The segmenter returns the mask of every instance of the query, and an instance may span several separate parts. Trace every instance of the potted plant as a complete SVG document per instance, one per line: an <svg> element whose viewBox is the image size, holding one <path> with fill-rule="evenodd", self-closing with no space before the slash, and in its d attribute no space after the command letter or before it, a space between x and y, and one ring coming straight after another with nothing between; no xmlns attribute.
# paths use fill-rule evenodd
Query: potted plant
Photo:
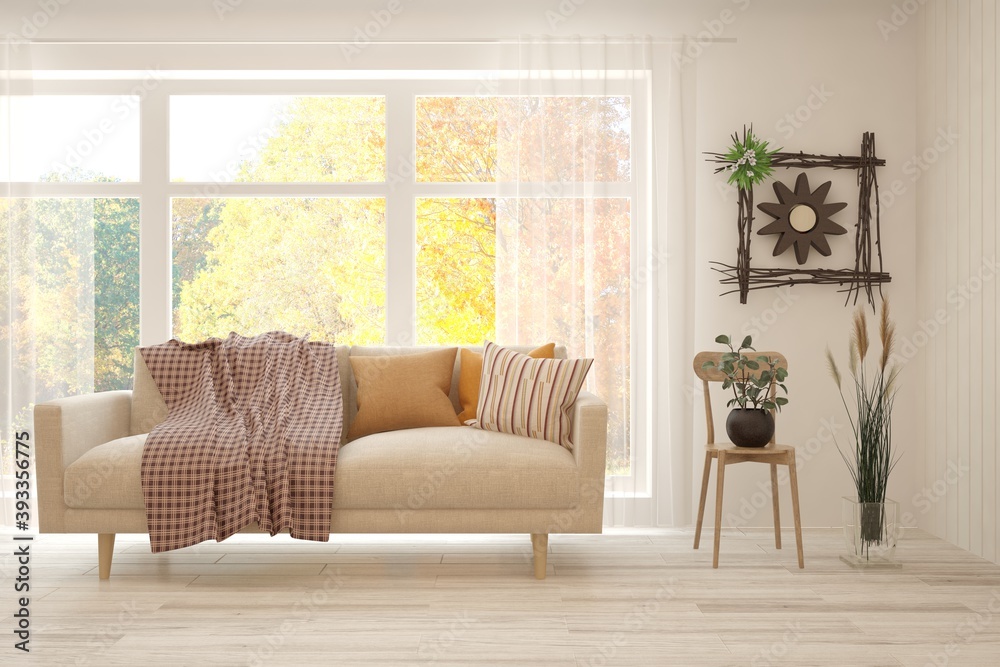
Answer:
<svg viewBox="0 0 1000 667"><path fill-rule="evenodd" d="M838 388L850 421L854 440L853 451L846 452L837 443L855 485L856 498L844 498L844 523L849 555L845 560L854 565L866 565L875 562L892 565L896 540L898 504L886 498L889 477L900 456L893 450L891 416L896 389L898 370L891 362L895 341L895 326L890 317L888 301L883 299L879 327L881 354L872 365L868 360L870 345L865 309L859 308L854 315L849 348L850 381L844 381L832 353L827 348L827 356L830 372Z"/></svg>
<svg viewBox="0 0 1000 667"><path fill-rule="evenodd" d="M729 336L720 334L715 341L728 347L729 351L722 355L718 365L713 361L707 361L702 365L702 369L715 369L724 375L723 389L731 389L734 397L727 402L728 407L736 406L730 413L726 422L727 433L733 444L742 447L763 447L770 441L774 433L774 422L772 411L778 411L789 402L786 397L772 396L772 386L780 387L787 395L787 389L783 382L787 376L787 369L777 365L777 359L762 355L752 358L743 351L755 352L750 335L745 337L738 349L734 349Z"/></svg>

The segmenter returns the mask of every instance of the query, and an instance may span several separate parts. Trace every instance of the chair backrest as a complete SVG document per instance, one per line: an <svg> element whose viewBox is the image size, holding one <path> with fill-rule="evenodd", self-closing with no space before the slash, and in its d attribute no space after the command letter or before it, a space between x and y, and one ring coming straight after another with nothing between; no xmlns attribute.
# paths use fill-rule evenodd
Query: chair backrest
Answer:
<svg viewBox="0 0 1000 667"><path fill-rule="evenodd" d="M715 435L714 422L709 387L709 383L722 383L727 377L716 368L708 369L701 368L706 361L713 361L718 367L724 352L704 351L695 355L693 366L696 376L702 380L706 415L707 437L707 445L715 444ZM787 368L787 359L780 353L771 351L745 352L749 358L754 359L759 356L766 356L776 360L777 366ZM773 401L776 389L776 382L772 379L770 390L770 395ZM772 436L771 443L775 442L776 437Z"/></svg>

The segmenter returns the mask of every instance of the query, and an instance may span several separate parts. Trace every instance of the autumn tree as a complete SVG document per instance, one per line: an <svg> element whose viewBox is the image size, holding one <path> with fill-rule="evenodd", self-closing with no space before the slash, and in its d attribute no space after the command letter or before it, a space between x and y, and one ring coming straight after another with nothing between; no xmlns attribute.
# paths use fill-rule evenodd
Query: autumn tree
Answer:
<svg viewBox="0 0 1000 667"><path fill-rule="evenodd" d="M178 322L181 291L182 284L189 283L205 268L211 245L208 239L209 232L221 222L220 217L225 204L224 200L205 197L174 198L171 203L171 236L173 260L172 279L173 320Z"/></svg>
<svg viewBox="0 0 1000 667"><path fill-rule="evenodd" d="M209 232L206 266L191 282L182 283L175 333L181 340L196 341L209 336L223 337L231 331L251 334L278 329L320 340L346 341L357 344L383 342L385 325L384 205L380 199L325 199L241 198L228 200L220 215L221 222Z"/></svg>
<svg viewBox="0 0 1000 667"><path fill-rule="evenodd" d="M628 199L568 197L561 189L564 182L628 181L631 177L629 111L626 99L603 97L419 97L417 107L417 180L435 182L519 182L548 184L544 197L417 200L417 266L418 340L437 343L479 343L485 338L529 345L553 340L566 346L570 355L596 357L589 384L609 403L609 471L627 472L630 458L630 291L631 213Z"/></svg>

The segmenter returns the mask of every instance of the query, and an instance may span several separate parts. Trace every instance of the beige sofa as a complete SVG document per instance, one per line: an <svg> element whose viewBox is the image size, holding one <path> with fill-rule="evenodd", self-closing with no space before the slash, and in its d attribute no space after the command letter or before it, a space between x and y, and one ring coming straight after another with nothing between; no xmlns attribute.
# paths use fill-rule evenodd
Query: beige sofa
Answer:
<svg viewBox="0 0 1000 667"><path fill-rule="evenodd" d="M533 547L535 577L545 578L548 533L601 533L606 449L607 406L598 397L582 391L573 408L572 451L547 441L485 431L466 426L411 429L373 434L342 445L336 470L331 533L530 533ZM114 391L64 398L35 406L36 463L40 502L40 530L44 533L97 533L100 577L106 580L110 575L115 533L148 533L140 477L141 452L147 433L166 416L167 409L137 351L133 391ZM344 402L345 435L356 412L356 386L349 357L421 352L433 348L346 347L337 348ZM450 397L458 410L457 383L461 355L457 355ZM565 349L556 348L556 357L565 357Z"/></svg>

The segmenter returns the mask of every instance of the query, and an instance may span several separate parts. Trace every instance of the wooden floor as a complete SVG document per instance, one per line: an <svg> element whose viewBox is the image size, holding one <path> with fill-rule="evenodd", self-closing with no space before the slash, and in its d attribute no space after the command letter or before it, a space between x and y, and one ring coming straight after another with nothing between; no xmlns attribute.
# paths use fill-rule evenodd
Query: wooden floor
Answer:
<svg viewBox="0 0 1000 667"><path fill-rule="evenodd" d="M838 530L806 530L806 570L796 568L793 535L784 535L785 550L775 552L770 530L725 532L719 570L711 569L711 531L702 551L691 550L692 531L637 530L594 536L551 536L547 580L533 579L529 535L475 536L334 536L329 545L250 535L161 555L150 554L146 537L119 535L111 581L98 582L96 536L39 536L31 547L31 655L13 650L13 558L3 560L3 619L0 623L0 664L135 665L567 665L1000 665L1000 568L918 531L909 531L898 549L901 570L857 571L840 562L841 540Z"/></svg>

